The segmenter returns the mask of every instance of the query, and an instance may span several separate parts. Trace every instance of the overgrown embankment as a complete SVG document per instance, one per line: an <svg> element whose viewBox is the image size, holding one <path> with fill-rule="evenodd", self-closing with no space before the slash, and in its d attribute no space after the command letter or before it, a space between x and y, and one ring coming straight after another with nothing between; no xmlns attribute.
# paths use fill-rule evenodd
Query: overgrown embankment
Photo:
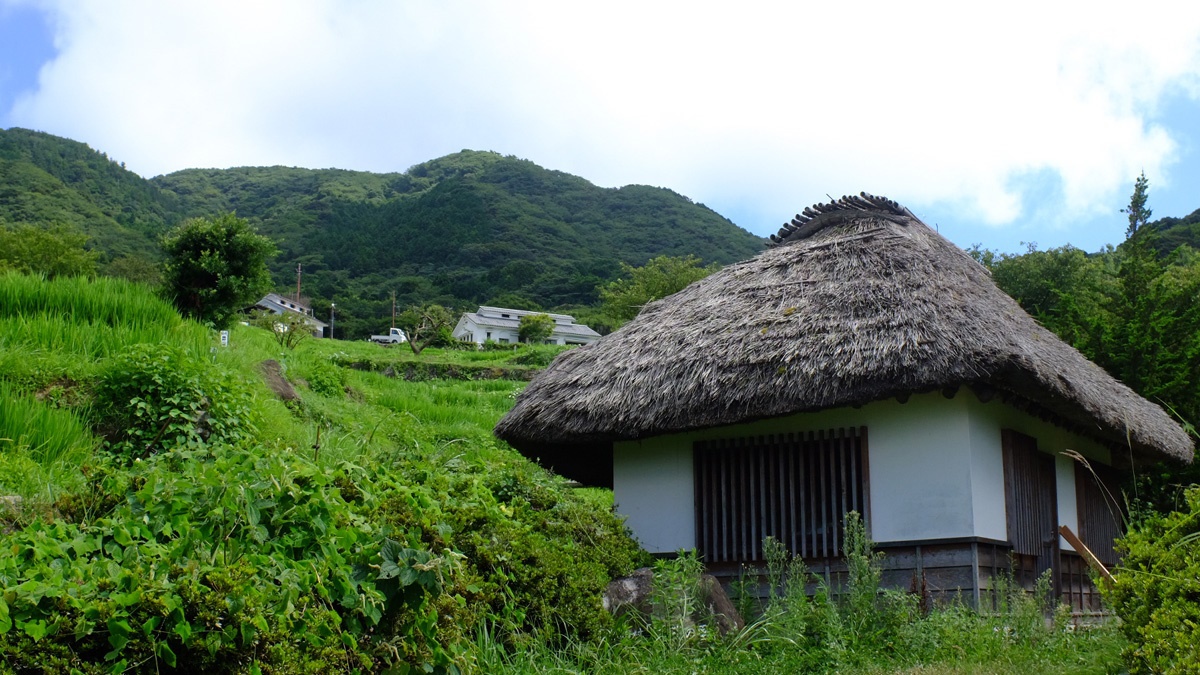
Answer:
<svg viewBox="0 0 1200 675"><path fill-rule="evenodd" d="M61 280L0 276L0 493L20 497L3 505L0 568L0 671L156 672L178 666L208 672L381 672L388 669L471 670L473 637L484 629L507 645L538 639L590 639L611 624L598 601L606 581L642 562L642 555L604 501L571 489L493 440L490 429L522 384L511 380L408 381L343 367L336 343L306 342L288 351L263 330L238 326L226 348L207 329L182 319L145 288L113 281ZM266 387L259 365L271 359L299 397L287 404Z"/></svg>

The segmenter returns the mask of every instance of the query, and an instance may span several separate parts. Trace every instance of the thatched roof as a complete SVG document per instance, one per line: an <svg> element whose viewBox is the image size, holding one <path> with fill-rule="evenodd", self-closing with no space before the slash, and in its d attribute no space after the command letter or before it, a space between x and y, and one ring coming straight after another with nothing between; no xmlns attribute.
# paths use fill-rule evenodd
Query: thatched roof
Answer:
<svg viewBox="0 0 1200 675"><path fill-rule="evenodd" d="M773 247L750 260L731 265L673 295L650 304L628 325L591 345L563 353L528 386L495 432L526 455L584 460L570 455L625 440L844 406L966 385L985 395L995 393L1033 413L1114 447L1131 448L1141 457L1191 461L1194 446L1184 430L1159 407L1136 394L1037 323L991 281L989 271L893 201L864 194L807 209L772 238Z"/></svg>

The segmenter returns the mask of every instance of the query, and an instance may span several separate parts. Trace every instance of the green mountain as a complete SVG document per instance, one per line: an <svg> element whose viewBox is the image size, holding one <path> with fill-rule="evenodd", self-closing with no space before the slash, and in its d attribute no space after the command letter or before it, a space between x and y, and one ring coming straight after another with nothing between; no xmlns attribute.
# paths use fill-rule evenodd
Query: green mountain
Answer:
<svg viewBox="0 0 1200 675"><path fill-rule="evenodd" d="M706 262L726 264L760 252L763 241L706 207L667 189L635 185L612 189L511 156L468 150L413 166L407 172L381 174L332 169L319 170L279 167L254 167L219 170L190 169L145 180L84 144L22 129L0 130L0 222L75 223L91 236L104 264L123 255L157 257L157 236L184 218L234 211L277 242L281 252L271 270L281 290L294 288L297 264L303 266L303 289L321 315L336 301L339 326L351 337L379 330L381 319L390 315L393 292L399 305L433 301L453 306L498 302L548 309L594 305L596 284L615 278L622 262L639 266L655 255L696 255Z"/></svg>
<svg viewBox="0 0 1200 675"><path fill-rule="evenodd" d="M183 171L154 179L152 183L178 196L190 214L234 210L278 242L281 250L274 272L281 282L294 278L295 264L303 264L306 286L314 296L340 301L350 295L370 302L389 305L393 290L402 304L433 299L447 304L480 303L502 297L546 308L595 303L595 285L616 276L620 262L638 265L657 255L697 255L707 262L730 263L761 251L762 241L715 213L670 190L639 185L607 190L576 176L545 169L531 162L488 152L464 151L412 167L403 175L275 167Z"/></svg>
<svg viewBox="0 0 1200 675"><path fill-rule="evenodd" d="M157 236L181 217L177 199L85 144L42 133L19 129L0 130L0 223L65 224L77 227L90 236L94 247L102 252L102 263L128 254L156 258L158 254Z"/></svg>
<svg viewBox="0 0 1200 675"><path fill-rule="evenodd" d="M1164 217L1149 224L1157 230L1159 235L1156 247L1161 253L1166 254L1185 244L1200 250L1200 208L1190 214L1182 218Z"/></svg>

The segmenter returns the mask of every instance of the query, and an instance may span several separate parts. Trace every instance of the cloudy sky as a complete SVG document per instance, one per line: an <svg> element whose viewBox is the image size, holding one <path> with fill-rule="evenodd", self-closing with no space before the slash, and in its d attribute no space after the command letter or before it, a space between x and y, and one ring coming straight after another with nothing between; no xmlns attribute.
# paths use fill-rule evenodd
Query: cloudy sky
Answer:
<svg viewBox="0 0 1200 675"><path fill-rule="evenodd" d="M862 190L895 198L963 247L975 243L1013 253L1032 240L1043 248L1069 243L1089 251L1123 240L1126 222L1120 212L1140 171L1149 176L1154 216L1185 216L1200 206L1200 2L1062 2L946 3L904 2L591 2L323 0L163 2L157 1L0 0L0 127L24 126L83 141L147 177L186 168L273 165L400 171L422 161L467 148L511 154L609 186L638 183L669 187L713 208L753 233L768 234L806 205Z"/></svg>

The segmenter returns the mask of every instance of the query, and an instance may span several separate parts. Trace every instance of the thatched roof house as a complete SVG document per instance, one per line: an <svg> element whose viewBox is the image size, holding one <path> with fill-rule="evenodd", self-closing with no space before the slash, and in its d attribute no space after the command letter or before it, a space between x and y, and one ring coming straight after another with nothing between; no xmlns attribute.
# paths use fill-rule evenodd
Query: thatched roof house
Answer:
<svg viewBox="0 0 1200 675"><path fill-rule="evenodd" d="M640 503L661 514L663 506L642 492L635 474L675 451L673 465L688 476L677 481L697 505L702 496L703 443L830 427L834 415L845 428L871 427L869 469L862 441L863 506L876 505L873 528L876 541L979 537L1012 544L1003 516L979 500L1003 498L1013 471L1011 440L1001 441L1002 431L1020 432L1058 465L1060 488L1072 464L1056 453L1071 448L1102 466L1123 465L1133 459L1191 461L1194 444L1164 410L1134 393L1037 323L993 283L987 270L896 202L864 194L807 209L772 238L773 246L753 259L727 267L676 294L648 305L634 321L594 344L564 353L531 383L495 432L523 453L568 476L601 485L614 481L619 509ZM887 466L903 471L906 463L925 468L912 488L949 494L945 507L974 513L959 528L919 526L920 514L880 515L880 499L905 499L877 469ZM881 434L887 423L872 421L911 398L922 403L896 415L919 423L944 455L929 457L918 439L891 447ZM690 535L661 537L660 548L704 544L705 515L691 512ZM928 477L941 475L947 461L959 462L951 479L967 486L964 495ZM657 531L653 521L630 515L634 530Z"/></svg>

